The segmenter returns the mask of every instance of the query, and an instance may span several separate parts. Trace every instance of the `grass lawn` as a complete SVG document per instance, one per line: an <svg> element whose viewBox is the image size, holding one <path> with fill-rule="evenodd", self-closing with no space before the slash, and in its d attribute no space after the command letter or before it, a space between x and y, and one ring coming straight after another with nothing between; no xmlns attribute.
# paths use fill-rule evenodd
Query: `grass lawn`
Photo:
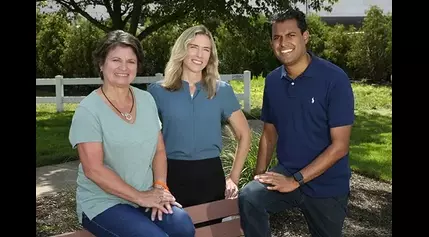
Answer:
<svg viewBox="0 0 429 237"><path fill-rule="evenodd" d="M56 113L55 105L51 104L38 104L36 108L36 167L47 165L62 163L76 159L76 151L72 149L68 139L69 129L74 110L77 104L65 104L64 108L64 112Z"/></svg>
<svg viewBox="0 0 429 237"><path fill-rule="evenodd" d="M392 104L391 87L366 85L366 84L353 83L353 89L355 94L356 104L356 122L352 132L350 157L352 169L369 176L383 180L392 181ZM36 114L36 154L37 158L36 163L39 166L60 163L76 159L76 151L71 149L68 139L68 132L74 109L77 104L66 104L64 113L55 113L55 105L37 105ZM246 116L250 119L255 119L259 118L262 101L262 97L264 82L264 78L257 78L252 80L251 85L251 99L252 109L251 113ZM243 84L238 81L231 82L236 93L243 93ZM255 140L249 159L249 165L254 162L256 155L257 143Z"/></svg>

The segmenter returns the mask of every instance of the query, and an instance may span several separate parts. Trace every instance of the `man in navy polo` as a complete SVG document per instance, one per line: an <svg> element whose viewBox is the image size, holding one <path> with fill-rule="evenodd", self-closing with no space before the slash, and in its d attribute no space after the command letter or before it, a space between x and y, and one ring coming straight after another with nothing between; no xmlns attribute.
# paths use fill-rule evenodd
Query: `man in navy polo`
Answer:
<svg viewBox="0 0 429 237"><path fill-rule="evenodd" d="M304 14L296 9L273 16L271 46L281 65L266 76L261 119L264 123L263 131L260 139L255 179L246 185L239 194L239 204L242 228L246 237L270 237L269 214L296 207L300 208L305 217L312 236L337 237L342 235L343 224L347 213L348 196L350 188L349 184L351 173L349 165L349 142L354 116L354 97L349 78L342 69L328 61L318 57L305 48L309 38L309 34ZM265 172L271 159L276 146L278 165L269 171Z"/></svg>

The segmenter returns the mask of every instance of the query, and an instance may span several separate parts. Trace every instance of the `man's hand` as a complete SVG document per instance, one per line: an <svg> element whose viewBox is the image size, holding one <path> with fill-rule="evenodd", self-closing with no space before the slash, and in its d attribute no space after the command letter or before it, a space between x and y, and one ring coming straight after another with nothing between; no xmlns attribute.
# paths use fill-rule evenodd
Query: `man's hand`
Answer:
<svg viewBox="0 0 429 237"><path fill-rule="evenodd" d="M238 193L238 189L237 185L231 178L227 178L226 181L225 198L228 199L233 199L237 197Z"/></svg>
<svg viewBox="0 0 429 237"><path fill-rule="evenodd" d="M266 173L258 175L257 175L253 178L258 181L265 184L272 185L267 187L267 189L271 190L275 190L281 192L289 192L293 191L299 187L299 183L292 178L294 177L287 177L281 174L273 172L266 172Z"/></svg>

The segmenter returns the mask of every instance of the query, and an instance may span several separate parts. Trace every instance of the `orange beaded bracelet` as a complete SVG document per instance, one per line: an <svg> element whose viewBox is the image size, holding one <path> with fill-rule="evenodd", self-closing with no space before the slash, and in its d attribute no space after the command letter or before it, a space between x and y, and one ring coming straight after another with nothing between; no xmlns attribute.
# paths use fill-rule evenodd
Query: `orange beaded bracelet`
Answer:
<svg viewBox="0 0 429 237"><path fill-rule="evenodd" d="M169 191L169 189L166 183L165 183L161 181L156 181L155 180L154 185L158 185L162 186L165 190Z"/></svg>

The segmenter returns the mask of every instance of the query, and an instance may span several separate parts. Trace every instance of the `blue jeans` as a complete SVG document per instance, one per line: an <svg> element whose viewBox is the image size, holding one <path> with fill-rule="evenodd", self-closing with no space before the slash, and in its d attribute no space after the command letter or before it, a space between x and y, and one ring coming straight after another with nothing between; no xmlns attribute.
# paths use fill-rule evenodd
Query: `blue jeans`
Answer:
<svg viewBox="0 0 429 237"><path fill-rule="evenodd" d="M239 207L241 219L241 226L246 237L271 237L271 233L269 225L269 214L271 214L295 207L300 209L304 215L310 232L312 237L337 237L342 236L342 228L347 212L348 195L326 198L315 198L308 196L302 192L299 188L289 193L282 193L275 191L268 190L266 185L259 182L260 181L253 180L246 185L239 193ZM272 169L272 171L285 175L286 173L281 164Z"/></svg>
<svg viewBox="0 0 429 237"><path fill-rule="evenodd" d="M173 214L163 214L162 221L159 221L157 217L154 222L150 219L151 211L145 212L143 208L134 208L133 206L125 204L118 204L101 213L91 220L83 213L82 223L83 227L97 237L114 237L112 236L128 237L194 237L195 233L195 229L192 221L186 211L173 205Z"/></svg>

